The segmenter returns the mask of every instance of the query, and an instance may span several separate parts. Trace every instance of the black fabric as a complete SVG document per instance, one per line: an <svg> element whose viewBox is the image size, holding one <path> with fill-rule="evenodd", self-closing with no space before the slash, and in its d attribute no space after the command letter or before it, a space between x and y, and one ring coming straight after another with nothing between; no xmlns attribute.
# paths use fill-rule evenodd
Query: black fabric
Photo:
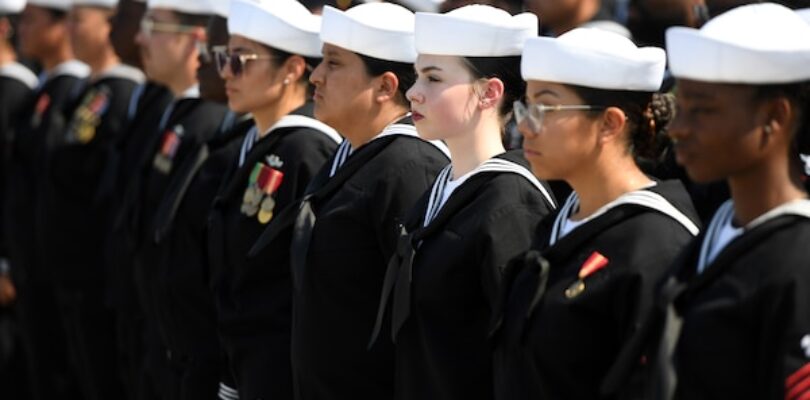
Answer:
<svg viewBox="0 0 810 400"><path fill-rule="evenodd" d="M68 121L63 132L54 141L55 145L48 165L42 212L47 225L44 244L45 262L52 269L57 291L57 297L68 337L68 346L85 397L89 399L123 398L123 389L117 369L114 313L104 302L106 278L104 258L109 222L111 218L111 196L100 191L103 176L111 168L115 168L111 161L115 143L124 133L130 96L137 83L132 80L108 76L88 84L67 108Z"/></svg>
<svg viewBox="0 0 810 400"><path fill-rule="evenodd" d="M6 209L5 204L7 193L10 188L7 184L12 150L15 137L15 131L24 117L26 110L31 107L33 92L25 83L10 77L0 76L0 204L0 257L7 257L6 231L7 225L2 211Z"/></svg>
<svg viewBox="0 0 810 400"><path fill-rule="evenodd" d="M291 247L293 282L293 303L292 356L296 399L394 398L394 350L391 342L379 341L367 351L368 338L374 324L380 292L387 262L395 252L398 236L397 223L428 188L448 160L436 147L415 137L396 135L379 138L357 149L332 178L327 179L331 163L327 164L312 184L301 210L312 210L311 214L304 213L298 217ZM302 219L310 222L311 230L300 223ZM390 336L388 328L382 335Z"/></svg>
<svg viewBox="0 0 810 400"><path fill-rule="evenodd" d="M212 284L215 291L221 336L240 396L245 399L269 398L292 399L292 383L290 362L291 292L289 261L290 231L289 226L283 227L283 234L275 238L254 257L246 257L250 248L265 229L279 224L278 215L294 205L312 179L336 148L337 142L315 129L301 126L276 129L255 143L247 155L243 165L239 168L236 157L231 160L230 170L217 197L211 214L208 246L213 274ZM266 163L269 157L277 163L271 167L283 173L282 182L273 196L275 200L274 216L267 225L262 224L257 217L243 214L241 208L251 172L257 163ZM311 115L310 106L296 111L299 115Z"/></svg>
<svg viewBox="0 0 810 400"><path fill-rule="evenodd" d="M678 279L686 284L685 291L676 299L675 306L683 320L680 338L675 351L675 363L678 381L675 395L676 399L707 399L724 398L747 399L785 399L786 378L809 363L807 336L810 331L810 272L806 264L810 253L806 245L810 239L810 219L796 216L781 216L766 222L736 238L724 248L702 274L695 276L699 246L698 241L679 261Z"/></svg>
<svg viewBox="0 0 810 400"><path fill-rule="evenodd" d="M540 220L554 209L539 190L525 178L514 173L493 171L474 175L456 189L431 223L424 228L424 218L430 194L428 190L406 220L406 232L401 238L397 253L390 261L385 283L394 286L391 313L393 339L396 344L396 364L395 397L399 399L493 399L491 347L488 342L489 327L500 290L502 272L507 262L530 246L532 234ZM498 156L524 166L528 170L528 164L517 151ZM391 275L396 277L395 283L390 280ZM377 339L388 341L388 336ZM383 323L379 314L377 323Z"/></svg>
<svg viewBox="0 0 810 400"><path fill-rule="evenodd" d="M157 241L156 254L157 265L153 291L157 324L163 344L166 348L179 399L216 399L222 360L222 351L217 333L216 314L213 295L209 287L210 273L207 258L206 230L209 211L224 174L232 161L238 154L244 135L252 124L245 123L238 126L223 139L217 139L201 144L178 166L177 173L172 180L156 214L154 229Z"/></svg>
<svg viewBox="0 0 810 400"><path fill-rule="evenodd" d="M621 350L636 334L642 319L654 303L654 292L674 258L694 238L680 223L660 212L636 205L620 205L571 231L552 246L547 245L556 213L540 224L533 247L535 256L520 257L508 266L502 318L496 319L494 360L496 399L526 399L543 398L566 399L609 399L622 397L622 393L600 393L601 383L614 367ZM693 221L699 220L684 187L678 181L665 181L647 190L662 196ZM564 292L577 281L580 268L595 251L609 260L605 268L584 279L584 291L570 299ZM549 267L547 277L540 273L546 263Z"/></svg>
<svg viewBox="0 0 810 400"><path fill-rule="evenodd" d="M21 329L34 399L67 398L78 395L75 379L69 369L66 350L66 336L57 306L50 269L44 263L42 248L45 222L39 212L44 190L46 169L53 146L51 138L59 134L65 128L65 118L63 110L81 79L68 75L57 75L46 81L34 95L34 99L27 105L17 128L9 154L7 189L1 194L5 197L4 218L8 254L19 296L17 302Z"/></svg>

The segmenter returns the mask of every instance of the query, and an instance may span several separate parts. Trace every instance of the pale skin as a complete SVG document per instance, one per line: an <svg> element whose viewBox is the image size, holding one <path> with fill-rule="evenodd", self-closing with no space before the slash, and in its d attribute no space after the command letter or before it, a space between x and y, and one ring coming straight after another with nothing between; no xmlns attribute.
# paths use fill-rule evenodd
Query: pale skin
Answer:
<svg viewBox="0 0 810 400"><path fill-rule="evenodd" d="M677 162L685 167L690 177L697 182L709 182L724 179L728 182L735 208L735 223L744 226L768 211L782 204L807 197L800 179L800 171L791 146L798 122L796 109L786 97L755 99L755 89L750 86L712 83L679 79L677 87L677 102L679 111L669 128L669 134L675 143Z"/></svg>
<svg viewBox="0 0 810 400"><path fill-rule="evenodd" d="M336 129L356 149L367 143L382 131L385 127L406 115L408 111L407 107L396 101L399 82L397 75L389 71L377 76L369 76L361 59L357 54L326 42L323 47L323 59L310 75L310 81L315 87L314 101L316 118Z"/></svg>
<svg viewBox="0 0 810 400"><path fill-rule="evenodd" d="M205 29L201 26L193 28L190 32L181 33L154 31L148 36L141 32L136 35L135 40L140 47L145 73L152 81L162 84L170 89L175 96L180 96L187 90L198 83L197 76L197 70L199 66L197 43L204 43L207 39ZM155 8L147 11L143 17L153 20L158 23L177 24L178 20L173 11L167 9Z"/></svg>
<svg viewBox="0 0 810 400"><path fill-rule="evenodd" d="M419 55L415 65L417 80L407 93L416 127L422 137L429 140L444 140L450 151L453 169L453 180L461 177L474 169L485 161L505 151L500 137L502 125L502 119L498 111L504 95L504 84L500 79L494 78L475 80L473 76L460 57L453 56Z"/></svg>
<svg viewBox="0 0 810 400"><path fill-rule="evenodd" d="M110 68L120 64L120 59L115 52L109 37L110 27L108 20L114 11L95 7L76 6L69 11L67 27L71 42L77 58L89 66L91 70L91 79Z"/></svg>
<svg viewBox="0 0 810 400"><path fill-rule="evenodd" d="M16 61L16 53L10 42L7 39L11 36L12 30L11 25L7 18L0 18L0 66Z"/></svg>
<svg viewBox="0 0 810 400"><path fill-rule="evenodd" d="M228 66L219 72L226 84L226 91L229 101L229 106L233 111L252 114L259 134L263 137L278 120L304 104L306 100L306 85L299 83L306 70L306 64L303 57L294 54L278 66L278 60L271 60L263 57L271 56L270 52L258 43L238 35L232 35L229 42L229 52L236 54L255 54L263 58L247 61L242 74L236 77Z"/></svg>
<svg viewBox="0 0 810 400"><path fill-rule="evenodd" d="M653 182L637 167L629 147L629 129L624 111L616 107L609 107L603 111L594 112L572 111L547 112L539 132L533 132L525 121L518 127L524 138L524 153L535 175L542 179L566 181L580 197L580 209L572 216L572 220L580 220L589 216L605 205L626 193L644 188ZM528 81L526 95L528 104L563 105L582 105L583 101L567 85L541 81Z"/></svg>

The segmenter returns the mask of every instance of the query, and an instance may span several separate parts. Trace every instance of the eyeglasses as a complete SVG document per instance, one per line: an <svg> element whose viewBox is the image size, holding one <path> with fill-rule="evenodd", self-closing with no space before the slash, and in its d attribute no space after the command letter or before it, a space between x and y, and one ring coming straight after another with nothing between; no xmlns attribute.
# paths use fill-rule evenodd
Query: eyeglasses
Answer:
<svg viewBox="0 0 810 400"><path fill-rule="evenodd" d="M534 132L538 132L542 126L545 114L548 112L559 111L597 111L606 109L606 106L582 105L554 105L552 106L540 104L535 104L527 105L518 100L513 103L514 112L516 123L519 125L525 121L527 122L529 128Z"/></svg>
<svg viewBox="0 0 810 400"><path fill-rule="evenodd" d="M150 18L143 18L140 23L140 32L148 39L155 32L182 34L191 33L198 26L186 25L156 21Z"/></svg>
<svg viewBox="0 0 810 400"><path fill-rule="evenodd" d="M215 46L212 49L216 62L218 70L220 74L224 73L226 67L229 67L231 72L235 76L240 76L245 69L245 65L247 61L256 60L268 60L276 58L270 55L266 55L239 53L229 53L226 46Z"/></svg>

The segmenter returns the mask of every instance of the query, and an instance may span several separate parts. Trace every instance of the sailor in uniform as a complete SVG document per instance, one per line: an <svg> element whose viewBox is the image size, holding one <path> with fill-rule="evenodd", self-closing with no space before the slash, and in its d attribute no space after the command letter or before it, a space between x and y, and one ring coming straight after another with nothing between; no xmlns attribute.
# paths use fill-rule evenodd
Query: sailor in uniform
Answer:
<svg viewBox="0 0 810 400"><path fill-rule="evenodd" d="M678 161L695 182L727 180L732 197L718 209L705 232L681 257L674 278L663 289L662 337L658 354L662 363L657 375L664 398L695 399L723 398L752 399L802 399L810 397L810 274L808 267L810 232L810 202L800 178L803 166L798 155L810 150L810 41L810 27L796 13L780 5L769 3L738 7L715 18L698 30L680 27L667 30L667 51L676 84L678 113L670 128Z"/></svg>
<svg viewBox="0 0 810 400"><path fill-rule="evenodd" d="M489 324L499 294L501 271L510 259L527 250L538 222L556 206L551 191L532 174L521 152L505 152L501 138L514 101L524 96L525 84L520 75L520 56L525 39L538 35L537 16L529 13L514 16L490 6L470 5L444 14L416 13L415 34L417 80L407 93L416 127L423 138L444 140L450 150L452 163L443 170L404 220L396 254L389 263L372 342L394 340L396 347L395 398L493 399L491 347L488 342ZM377 337L384 323L392 324L390 337Z"/></svg>
<svg viewBox="0 0 810 400"><path fill-rule="evenodd" d="M665 52L657 48L639 48L621 35L591 28L578 28L555 38L531 38L525 43L521 73L527 81L526 103L515 104L526 156L538 178L563 178L575 190L557 212L540 224L531 250L511 263L506 272L502 316L494 321L496 399L552 398L557 399L609 399L624 394L605 392L600 384L611 375L621 349L631 338L653 301L653 292L672 260L699 232L698 220L687 192L679 181L656 181L639 170L637 157L655 158L672 106L655 93L664 78Z"/></svg>
<svg viewBox="0 0 810 400"><path fill-rule="evenodd" d="M446 146L421 139L412 124L405 92L413 80L413 62L416 57L413 39L414 15L405 8L388 3L368 3L343 11L325 7L322 21L323 59L309 77L315 86L315 116L341 133L345 139L335 154L314 178L300 204L282 215L263 234L252 251L255 255L274 242L280 231L294 225L290 256L293 281L292 360L295 397L299 399L392 398L394 371L393 345L387 341L379 341L367 350L368 336L373 327L387 262L395 252L398 235L396 223L429 187L438 173L449 162Z"/></svg>

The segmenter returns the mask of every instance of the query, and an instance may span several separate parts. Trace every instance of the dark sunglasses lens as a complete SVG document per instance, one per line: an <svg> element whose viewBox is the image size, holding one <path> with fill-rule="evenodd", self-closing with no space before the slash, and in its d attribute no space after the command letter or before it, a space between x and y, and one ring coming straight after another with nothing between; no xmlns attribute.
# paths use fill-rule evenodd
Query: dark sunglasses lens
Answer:
<svg viewBox="0 0 810 400"><path fill-rule="evenodd" d="M232 54L230 57L230 64L231 70L234 76L240 76L243 71L243 67L239 54Z"/></svg>
<svg viewBox="0 0 810 400"><path fill-rule="evenodd" d="M215 59L217 68L220 73L224 72L227 62L227 57L225 53L223 52L219 51L215 52Z"/></svg>

